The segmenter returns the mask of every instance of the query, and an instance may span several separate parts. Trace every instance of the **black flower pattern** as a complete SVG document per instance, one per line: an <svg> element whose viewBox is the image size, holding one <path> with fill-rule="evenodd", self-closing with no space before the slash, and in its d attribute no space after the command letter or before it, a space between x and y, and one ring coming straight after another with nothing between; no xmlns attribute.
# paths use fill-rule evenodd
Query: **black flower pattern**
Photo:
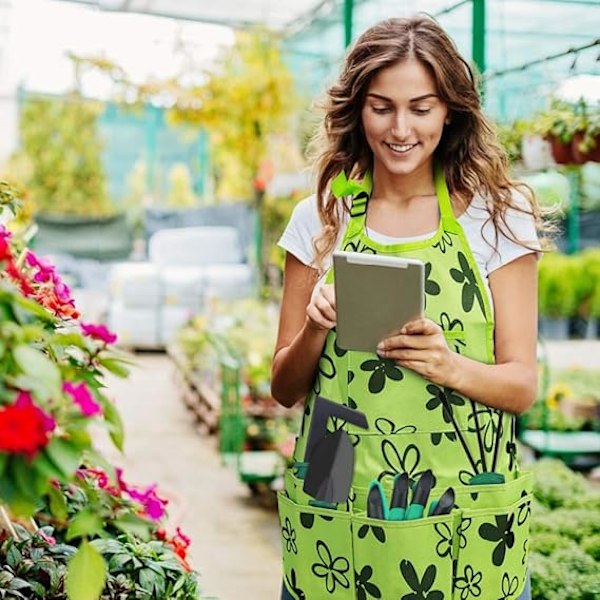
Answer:
<svg viewBox="0 0 600 600"><path fill-rule="evenodd" d="M371 254L376 254L376 251L372 248L364 243L360 238L357 242L349 241L345 244L343 250L349 252L357 252Z"/></svg>
<svg viewBox="0 0 600 600"><path fill-rule="evenodd" d="M358 537L361 539L365 538L370 531L380 543L386 543L386 537L385 530L381 527L373 525L362 524L358 531Z"/></svg>
<svg viewBox="0 0 600 600"><path fill-rule="evenodd" d="M445 254L448 247L453 247L453 241L450 232L444 230L440 239L437 243L433 245L433 247L439 249L442 254Z"/></svg>
<svg viewBox="0 0 600 600"><path fill-rule="evenodd" d="M393 360L381 358L376 359L369 359L363 362L360 366L361 370L372 373L369 378L368 387L370 393L375 394L382 392L385 387L387 379L397 381L401 381L404 376L403 372L397 366Z"/></svg>
<svg viewBox="0 0 600 600"><path fill-rule="evenodd" d="M460 600L467 600L470 596L477 597L481 596L481 587L480 585L483 575L481 571L475 571L471 565L466 565L462 577L456 577L454 581L454 587L458 590L460 590Z"/></svg>
<svg viewBox="0 0 600 600"><path fill-rule="evenodd" d="M389 469L382 472L378 478L380 481L387 476L393 477L397 474L406 472L413 481L417 479L426 469L419 469L421 456L419 448L414 444L409 444L405 449L401 457L396 446L389 440L383 440L381 444L381 449L383 457Z"/></svg>
<svg viewBox="0 0 600 600"><path fill-rule="evenodd" d="M525 524L529 517L531 513L531 497L527 498L527 494L524 490L522 493L522 497L524 501L518 506L517 519L517 523L519 527Z"/></svg>
<svg viewBox="0 0 600 600"><path fill-rule="evenodd" d="M426 262L425 265L424 277L425 281L424 285L425 293L432 296L439 295L441 291L440 285L435 281L431 279L432 267L432 262Z"/></svg>
<svg viewBox="0 0 600 600"><path fill-rule="evenodd" d="M465 403L465 399L461 396L457 394L450 388L443 388L434 384L428 384L426 387L427 392L433 396L427 401L426 408L431 411L437 410L440 407L442 407L442 414L443 418L446 423L453 423L453 406L463 406Z"/></svg>
<svg viewBox="0 0 600 600"><path fill-rule="evenodd" d="M394 435L402 432L405 433L415 433L418 429L413 425L404 425L400 426L396 425L393 421L389 419L384 417L380 417L375 420L375 427L378 432L385 435Z"/></svg>
<svg viewBox="0 0 600 600"><path fill-rule="evenodd" d="M485 307L483 297L474 272L470 266L466 257L463 253L459 251L458 256L459 268L451 268L450 273L453 280L462 285L462 306L465 312L471 312L474 302L476 299L483 315L486 315Z"/></svg>
<svg viewBox="0 0 600 600"><path fill-rule="evenodd" d="M298 600L306 600L306 596L303 590L301 590L298 586L295 569L291 569L289 582L291 590L293 591L298 598Z"/></svg>
<svg viewBox="0 0 600 600"><path fill-rule="evenodd" d="M328 379L332 379L336 376L337 370L336 372L335 364L332 358L326 354L322 354L318 364L318 368L319 374Z"/></svg>
<svg viewBox="0 0 600 600"><path fill-rule="evenodd" d="M497 423L493 416L497 413L490 408L476 403L472 403L472 410L467 419L467 428L470 433L476 433L481 436L483 447L487 453L492 453L494 446L496 437Z"/></svg>
<svg viewBox="0 0 600 600"><path fill-rule="evenodd" d="M366 600L369 598L382 598L380 589L373 583L370 580L373 574L373 570L371 566L365 565L360 572L355 572L355 578L357 597L358 600Z"/></svg>
<svg viewBox="0 0 600 600"><path fill-rule="evenodd" d="M449 431L445 431L443 432L434 432L430 434L431 441L434 446L439 445L445 436L450 442L456 442L457 436L455 432Z"/></svg>
<svg viewBox="0 0 600 600"><path fill-rule="evenodd" d="M480 525L479 530L480 537L485 540L497 543L492 553L492 561L495 566L501 566L504 561L507 548L509 549L513 547L515 539L515 535L512 529L514 521L514 513L509 515L505 514L494 516L496 523L484 523Z"/></svg>
<svg viewBox="0 0 600 600"><path fill-rule="evenodd" d="M350 568L349 562L344 556L332 557L331 552L327 546L323 541L319 540L316 544L317 553L321 561L312 565L312 571L314 575L325 580L325 587L330 594L334 593L335 589L339 584L342 588L349 589L350 582L346 574Z"/></svg>
<svg viewBox="0 0 600 600"><path fill-rule="evenodd" d="M465 533L470 527L472 523L472 519L468 517L467 518L463 518L458 526L457 531L458 548L461 550L465 549L467 545L467 538Z"/></svg>
<svg viewBox="0 0 600 600"><path fill-rule="evenodd" d="M282 529L282 533L285 543L287 553L292 552L297 555L298 551L296 541L296 531L292 526L290 520L286 516L284 526Z"/></svg>
<svg viewBox="0 0 600 600"><path fill-rule="evenodd" d="M497 600L508 600L516 595L519 584L517 576L511 578L508 573L504 573L502 579L502 596Z"/></svg>
<svg viewBox="0 0 600 600"><path fill-rule="evenodd" d="M450 338L448 342L459 355L466 346L466 342L464 338L464 324L459 318L452 319L448 313L444 312L440 316L439 324L443 331L452 334L459 332L463 334L463 336Z"/></svg>
<svg viewBox="0 0 600 600"><path fill-rule="evenodd" d="M407 560L402 560L399 565L402 575L407 583L414 592L403 595L401 600L443 600L444 596L443 592L439 590L430 590L434 584L437 572L435 565L430 565L426 568L422 578L420 578L411 562Z"/></svg>
<svg viewBox="0 0 600 600"><path fill-rule="evenodd" d="M434 524L434 528L440 539L436 545L436 553L440 558L451 554L452 548L453 533L451 527L446 523L443 522Z"/></svg>

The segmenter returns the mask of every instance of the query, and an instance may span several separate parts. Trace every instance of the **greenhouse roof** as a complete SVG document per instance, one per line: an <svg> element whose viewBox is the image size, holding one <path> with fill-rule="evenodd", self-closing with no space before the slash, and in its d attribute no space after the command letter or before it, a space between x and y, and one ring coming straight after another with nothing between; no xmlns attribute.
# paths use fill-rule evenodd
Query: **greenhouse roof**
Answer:
<svg viewBox="0 0 600 600"><path fill-rule="evenodd" d="M330 3L328 0L219 0L215 2L204 0L70 0L70 1L93 6L106 11L139 13L185 20L225 25L237 28L242 28L258 24L265 25L274 29L281 29L300 19L309 17L313 10Z"/></svg>

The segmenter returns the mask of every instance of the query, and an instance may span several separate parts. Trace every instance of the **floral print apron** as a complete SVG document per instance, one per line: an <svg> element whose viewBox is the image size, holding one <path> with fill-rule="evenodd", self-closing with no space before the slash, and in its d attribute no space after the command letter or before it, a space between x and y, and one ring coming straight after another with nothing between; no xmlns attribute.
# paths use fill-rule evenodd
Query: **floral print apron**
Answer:
<svg viewBox="0 0 600 600"><path fill-rule="evenodd" d="M286 471L285 488L279 495L285 586L291 598L313 600L340 600L380 598L386 600L517 599L524 588L527 572L528 532L531 498L531 475L518 469L514 415L485 406L372 353L343 350L337 346L335 328L329 332L320 360L314 388L306 400L304 416L294 453L295 465ZM387 245L370 240L365 227L369 190L360 191L352 200L351 216L342 244L342 250L416 258L425 262L426 316L440 325L451 349L467 357L490 364L494 362L494 323L490 302L463 229L454 216L442 169L435 167L435 182L440 214L439 228L430 239ZM330 418L329 430L344 428L350 436L356 454L350 499L332 509L313 506L303 488L302 469L312 409L316 394L363 412L369 421L367 430ZM367 517L366 500L370 481L378 479L390 499L394 476L406 472L413 481L430 468L436 480L429 499L436 500L449 485L455 489L455 506L450 514L428 517L427 507L421 519L406 521L387 521ZM503 475L504 483L477 483L476 475L490 471ZM328 282L333 281L333 271L328 272Z"/></svg>

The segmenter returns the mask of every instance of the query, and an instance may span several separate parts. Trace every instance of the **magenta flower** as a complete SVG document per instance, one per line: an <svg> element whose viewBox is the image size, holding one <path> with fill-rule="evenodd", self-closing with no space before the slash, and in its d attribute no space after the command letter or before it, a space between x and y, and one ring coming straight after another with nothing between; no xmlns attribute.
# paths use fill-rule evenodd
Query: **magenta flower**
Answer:
<svg viewBox="0 0 600 600"><path fill-rule="evenodd" d="M167 501L159 497L156 493L156 484L153 484L145 490L141 492L129 486L126 491L131 498L143 505L145 514L152 520L157 521L163 518L165 514L165 506L167 505Z"/></svg>
<svg viewBox="0 0 600 600"><path fill-rule="evenodd" d="M84 382L81 382L78 386L70 382L65 382L63 385L63 390L71 396L75 404L77 404L84 416L89 417L97 415L102 413L102 407L94 399L90 391Z"/></svg>
<svg viewBox="0 0 600 600"><path fill-rule="evenodd" d="M37 272L33 279L39 283L50 282L54 283L57 276L55 267L48 261L38 257L31 251L29 250L26 255L26 261L28 265L37 269Z"/></svg>
<svg viewBox="0 0 600 600"><path fill-rule="evenodd" d="M87 324L81 323L81 328L84 334L85 335L93 339L101 341L107 344L110 344L116 342L117 338L116 334L113 333L108 330L107 327L101 324L98 325L94 324Z"/></svg>

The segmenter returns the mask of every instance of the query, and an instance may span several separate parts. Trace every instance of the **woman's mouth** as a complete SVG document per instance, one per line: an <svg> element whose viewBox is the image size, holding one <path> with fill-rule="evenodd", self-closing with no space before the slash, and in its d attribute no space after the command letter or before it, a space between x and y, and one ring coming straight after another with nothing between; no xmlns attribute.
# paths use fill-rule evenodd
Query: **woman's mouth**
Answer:
<svg viewBox="0 0 600 600"><path fill-rule="evenodd" d="M393 151L400 154L405 154L418 145L416 143L412 144L395 144L386 142L385 144Z"/></svg>

